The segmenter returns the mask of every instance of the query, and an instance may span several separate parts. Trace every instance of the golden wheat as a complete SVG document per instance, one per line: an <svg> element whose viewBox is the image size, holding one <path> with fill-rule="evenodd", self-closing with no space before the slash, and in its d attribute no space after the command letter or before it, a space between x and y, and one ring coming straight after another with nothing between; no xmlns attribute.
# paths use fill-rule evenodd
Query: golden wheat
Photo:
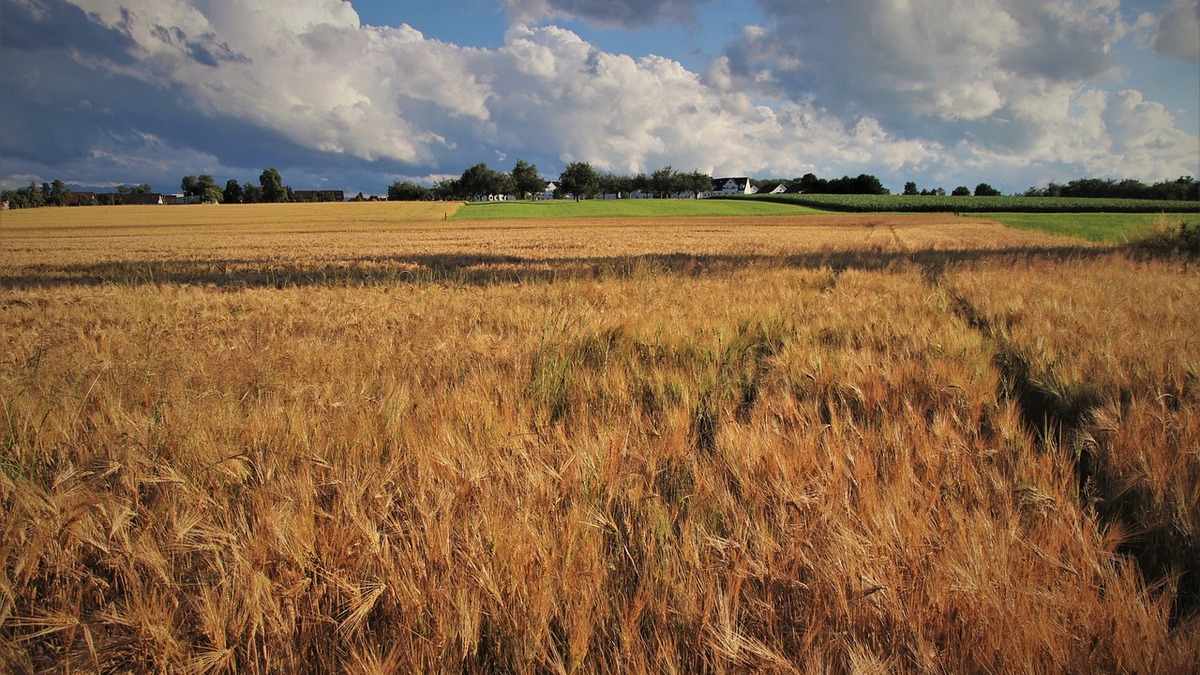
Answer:
<svg viewBox="0 0 1200 675"><path fill-rule="evenodd" d="M1139 558L1135 528L1173 517L1195 538L1195 359L1188 327L1198 325L1195 273L1083 249L1064 260L1061 242L998 231L986 244L955 223L842 222L836 247L798 220L784 224L624 224L429 227L416 244L411 223L360 236L332 224L326 241L246 236L244 255L217 277L213 260L238 258L237 243L210 258L178 231L148 237L134 248L115 237L10 238L6 214L0 325L0 445L0 658L14 671L364 672L1033 671L1189 672L1200 663L1195 622L1175 591L1185 570ZM1003 355L1025 357L1029 380L1129 391L1128 401L1099 394L1063 448L1034 430ZM1105 511L1081 482L1074 455L1087 435L1108 482L1131 481L1156 516L1138 523ZM88 250L128 267L84 270ZM1132 320L1157 322L1158 330L1127 327Z"/></svg>

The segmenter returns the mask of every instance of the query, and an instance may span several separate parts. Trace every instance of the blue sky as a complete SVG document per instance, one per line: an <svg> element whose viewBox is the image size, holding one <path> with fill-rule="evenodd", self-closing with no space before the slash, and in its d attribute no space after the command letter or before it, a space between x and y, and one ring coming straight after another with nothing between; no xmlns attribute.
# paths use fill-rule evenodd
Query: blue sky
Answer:
<svg viewBox="0 0 1200 675"><path fill-rule="evenodd" d="M219 180L255 180L264 167L277 167L290 186L381 193L396 179L429 182L482 162L503 171L522 158L553 179L571 160L618 172L652 171L661 167L760 177L875 175L896 192L910 179L925 188L990 183L1006 192L1088 176L1161 180L1200 173L1200 0L534 0L295 0L285 5L260 0L0 0L0 186L13 187L56 179L87 189L149 181L158 191L177 191L182 175L211 173Z"/></svg>

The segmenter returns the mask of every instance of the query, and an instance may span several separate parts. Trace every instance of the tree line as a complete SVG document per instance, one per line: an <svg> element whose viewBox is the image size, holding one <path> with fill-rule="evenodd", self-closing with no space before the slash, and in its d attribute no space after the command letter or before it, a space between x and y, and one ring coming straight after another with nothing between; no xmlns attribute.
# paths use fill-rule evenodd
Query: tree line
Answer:
<svg viewBox="0 0 1200 675"><path fill-rule="evenodd" d="M258 185L249 180L241 184L235 179L228 179L223 189L219 188L212 175L204 174L197 176L192 175L184 176L180 185L183 195L188 198L195 198L207 203L279 203L291 201L292 187L284 185L280 172L274 168L267 168L260 174Z"/></svg>
<svg viewBox="0 0 1200 675"><path fill-rule="evenodd" d="M149 184L117 186L112 192L69 192L61 179L39 185L32 181L28 187L3 191L0 198L8 204L8 208L33 208L45 206L90 205L120 205L128 203L145 203L144 197L155 194ZM183 176L180 187L184 197L207 203L270 203L291 201L293 191L290 186L285 186L278 170L270 167L261 173L257 184L251 181L241 184L232 178L226 182L224 189L219 188L212 175L208 174Z"/></svg>
<svg viewBox="0 0 1200 675"><path fill-rule="evenodd" d="M548 183L539 173L536 165L518 159L510 172L495 171L482 162L467 169L458 177L436 181L431 188L411 181L397 181L387 188L388 199L402 201L471 200L509 194L526 200L544 194ZM620 174L595 170L588 162L577 162L569 164L558 177L556 197L570 195L580 200L603 194L631 195L638 192L656 197L696 196L711 189L713 177L700 171L678 172L669 165L650 173ZM1148 184L1132 179L1081 178L1064 184L1051 182L1045 188L1030 187L1021 196L1031 197L1107 198L1200 201L1200 182L1188 175L1174 180ZM212 203L271 203L292 201L295 193L283 180L277 168L264 169L257 182L229 179L221 189L211 174L183 176L180 187L185 198ZM13 190L4 190L0 196L12 209L75 204L119 205L125 203L144 203L143 197L154 194L148 184L118 186L113 192L91 193L71 193L60 179ZM751 179L751 183L762 192L783 184L791 191L809 194L890 194L877 177L866 174L825 179L810 173L795 179ZM964 185L952 189L951 196L998 196L1002 193L987 183L979 183L973 191ZM943 187L919 189L913 180L904 184L903 195L946 195ZM364 200L361 192L354 200Z"/></svg>
<svg viewBox="0 0 1200 675"><path fill-rule="evenodd" d="M1133 179L1126 179L1119 181L1112 179L1084 178L1071 181L1064 185L1051 182L1044 188L1030 187L1022 196L1039 197L1055 197L1164 200L1195 201L1200 199L1200 183L1191 176L1182 176L1173 181L1163 181L1149 185Z"/></svg>
<svg viewBox="0 0 1200 675"><path fill-rule="evenodd" d="M418 201L423 200L473 200L499 195L512 195L522 199L534 198L545 193L549 181L539 175L537 166L519 159L510 172L495 171L482 162L469 168L457 178L443 179L428 187L409 181L396 181L388 189L388 200ZM555 197L570 195L577 199L591 198L603 194L628 195L639 192L662 198L678 195L690 194L694 195L711 189L712 177L699 171L678 172L669 165L648 174L644 172L630 175L595 170L588 162L576 162L568 165L557 178Z"/></svg>

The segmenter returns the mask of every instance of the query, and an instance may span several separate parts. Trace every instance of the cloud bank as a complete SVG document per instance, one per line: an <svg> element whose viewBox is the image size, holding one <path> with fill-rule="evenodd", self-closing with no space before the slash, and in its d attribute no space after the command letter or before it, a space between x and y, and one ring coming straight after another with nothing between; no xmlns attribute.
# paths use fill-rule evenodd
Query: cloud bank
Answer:
<svg viewBox="0 0 1200 675"><path fill-rule="evenodd" d="M1200 139L1176 127L1171 113L1133 88L1106 90L1095 84L1118 70L1111 49L1127 30L1113 2L1006 0L855 0L803 3L762 0L763 25L748 26L703 73L691 72L674 59L613 54L554 24L513 23L499 49L484 49L429 39L415 28L365 26L350 3L333 0L296 0L285 11L271 3L228 0L142 0L121 6L107 0L0 0L5 27L0 85L13 94L0 101L0 179L13 183L35 174L86 184L106 179L132 182L201 172L253 177L264 166L294 167L307 181L380 192L392 178L456 174L478 161L525 158L555 176L566 162L581 160L613 171L648 171L671 163L676 169L783 176L873 173L894 179L1011 181L1016 189L1040 181L1039 176L1121 175L1156 180L1197 171ZM695 20L700 1L505 0L514 21L543 22L567 15L608 25ZM1163 30L1153 48L1177 56L1196 46ZM1194 12L1196 2L1177 2L1170 12Z"/></svg>

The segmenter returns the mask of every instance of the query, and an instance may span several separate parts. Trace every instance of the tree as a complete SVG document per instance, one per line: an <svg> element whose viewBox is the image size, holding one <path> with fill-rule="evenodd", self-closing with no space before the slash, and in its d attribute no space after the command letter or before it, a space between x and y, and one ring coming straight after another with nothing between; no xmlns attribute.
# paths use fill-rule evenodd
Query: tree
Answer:
<svg viewBox="0 0 1200 675"><path fill-rule="evenodd" d="M969 196L971 193L970 189L965 186L959 186L954 189L951 193L952 196Z"/></svg>
<svg viewBox="0 0 1200 675"><path fill-rule="evenodd" d="M283 184L281 176L277 169L270 168L263 171L260 176L261 194L261 201L268 203L288 202L288 196L287 191Z"/></svg>
<svg viewBox="0 0 1200 675"><path fill-rule="evenodd" d="M996 196L1000 196L1002 192L986 183L979 183L974 190L974 195L978 197L981 196L987 197Z"/></svg>
<svg viewBox="0 0 1200 675"><path fill-rule="evenodd" d="M458 179L452 178L447 178L436 181L434 184L433 191L435 199L442 200L454 200L460 198L462 189Z"/></svg>
<svg viewBox="0 0 1200 675"><path fill-rule="evenodd" d="M546 182L538 173L536 165L529 164L522 160L518 160L512 169L511 176L514 182L516 191L521 198L529 198L536 194L540 194L545 190Z"/></svg>
<svg viewBox="0 0 1200 675"><path fill-rule="evenodd" d="M598 172L599 185L598 190L600 194L613 194L618 195L627 194L632 191L632 179L626 176L620 175L610 172Z"/></svg>
<svg viewBox="0 0 1200 675"><path fill-rule="evenodd" d="M213 185L212 186L206 187L204 192L201 196L203 202L212 204L221 203L224 196L222 190Z"/></svg>
<svg viewBox="0 0 1200 675"><path fill-rule="evenodd" d="M249 181L242 186L243 196L243 203L251 204L254 203L259 203L263 201L263 195L261 187Z"/></svg>
<svg viewBox="0 0 1200 675"><path fill-rule="evenodd" d="M428 201L434 199L434 191L428 188L409 181L400 182L396 181L389 187L387 192L389 201Z"/></svg>
<svg viewBox="0 0 1200 675"><path fill-rule="evenodd" d="M919 194L916 183L912 181L904 183L903 195L908 196L915 196Z"/></svg>
<svg viewBox="0 0 1200 675"><path fill-rule="evenodd" d="M712 187L712 176L699 170L695 170L684 176L684 188L693 192L693 196L698 198L703 193L711 191Z"/></svg>
<svg viewBox="0 0 1200 675"><path fill-rule="evenodd" d="M589 163L583 162L576 162L567 166L559 178L559 187L562 192L573 194L576 200L593 197L599 189L599 177Z"/></svg>
<svg viewBox="0 0 1200 675"><path fill-rule="evenodd" d="M496 172L487 167L486 163L479 163L463 172L459 180L459 186L464 196L469 199L509 193L515 189L511 175Z"/></svg>
<svg viewBox="0 0 1200 675"><path fill-rule="evenodd" d="M49 197L47 201L47 205L64 206L68 205L69 195L62 180L56 179L51 183Z"/></svg>
<svg viewBox="0 0 1200 675"><path fill-rule="evenodd" d="M676 179L676 175L671 165L666 166L653 172L650 177L650 184L651 190L657 197L662 198L668 197L672 194L679 191Z"/></svg>
<svg viewBox="0 0 1200 675"><path fill-rule="evenodd" d="M644 172L640 172L631 178L631 192L649 193L651 184L650 179Z"/></svg>
<svg viewBox="0 0 1200 675"><path fill-rule="evenodd" d="M226 186L223 192L223 202L227 204L240 203L243 201L243 189L235 179L231 179L227 181Z"/></svg>
<svg viewBox="0 0 1200 675"><path fill-rule="evenodd" d="M808 194L825 192L825 188L827 181L820 179L812 173L807 173L798 180L801 192Z"/></svg>
<svg viewBox="0 0 1200 675"><path fill-rule="evenodd" d="M198 196L201 192L199 186L199 182L197 177L193 175L187 175L182 178L180 186L181 187L181 191L185 197Z"/></svg>

